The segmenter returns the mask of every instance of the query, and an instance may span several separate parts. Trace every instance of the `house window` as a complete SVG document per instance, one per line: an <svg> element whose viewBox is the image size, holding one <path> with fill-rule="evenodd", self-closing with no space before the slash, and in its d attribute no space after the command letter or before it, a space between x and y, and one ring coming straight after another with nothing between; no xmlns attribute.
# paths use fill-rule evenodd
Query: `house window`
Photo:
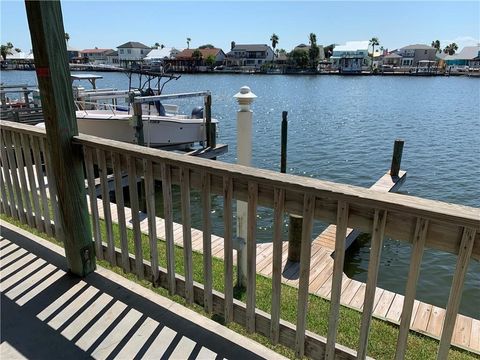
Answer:
<svg viewBox="0 0 480 360"><path fill-rule="evenodd" d="M127 53L130 54L131 54L131 49L127 49Z"/></svg>
<svg viewBox="0 0 480 360"><path fill-rule="evenodd" d="M143 54L143 49L141 49L140 52L140 54Z"/></svg>
<svg viewBox="0 0 480 360"><path fill-rule="evenodd" d="M429 51L425 50L424 54L427 55L427 52Z"/></svg>
<svg viewBox="0 0 480 360"><path fill-rule="evenodd" d="M120 49L119 52L120 54L124 54L124 50L122 49Z"/></svg>

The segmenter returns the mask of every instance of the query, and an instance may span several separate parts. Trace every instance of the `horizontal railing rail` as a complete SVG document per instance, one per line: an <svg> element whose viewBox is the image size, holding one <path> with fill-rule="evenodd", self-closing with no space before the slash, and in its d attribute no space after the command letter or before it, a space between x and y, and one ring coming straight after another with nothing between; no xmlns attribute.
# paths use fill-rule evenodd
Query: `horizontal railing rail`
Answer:
<svg viewBox="0 0 480 360"><path fill-rule="evenodd" d="M244 325L249 332L255 331L294 349L297 355L319 358L366 358L383 238L389 237L412 244L413 248L402 313L396 355L398 359L404 358L422 256L426 247L457 254L457 260L438 353L440 360L447 357L460 301L464 279L470 259L480 259L480 209L396 194L378 192L362 188L203 159L196 159L168 152L81 134L72 141L83 148L95 245L98 257L168 289L171 294L179 294L189 302L199 303L209 312L222 314L226 322L234 321ZM1 122L2 138L2 211L42 231L52 231L43 176L45 164L50 197L55 196L55 183L52 179L44 130L21 124ZM343 272L345 237L348 226L373 235L357 353L336 344ZM314 220L337 224L328 334L326 339L306 331L312 231ZM285 213L301 215L303 219L296 326L280 320L280 312L283 217ZM272 314L266 314L256 308L256 214L258 205L273 209ZM233 199L248 202L247 243L247 283L245 304L233 299ZM223 198L224 276L223 293L214 292L212 281L211 210L213 194ZM200 193L203 237L203 285L193 281L190 192L193 188ZM175 273L172 184L180 185L184 276ZM155 187L155 181L162 182L166 259L166 269L159 266ZM143 193L148 221L148 243L150 261L144 261L139 214L140 203L136 185L139 177L144 179ZM134 254L129 253L124 199L121 181L123 173L128 175ZM107 176L112 174L114 181L119 230L119 243L115 239ZM95 187L96 173L100 180L103 209L98 206ZM57 201L52 201L54 224L58 223ZM99 211L103 212L103 226L100 220Z"/></svg>

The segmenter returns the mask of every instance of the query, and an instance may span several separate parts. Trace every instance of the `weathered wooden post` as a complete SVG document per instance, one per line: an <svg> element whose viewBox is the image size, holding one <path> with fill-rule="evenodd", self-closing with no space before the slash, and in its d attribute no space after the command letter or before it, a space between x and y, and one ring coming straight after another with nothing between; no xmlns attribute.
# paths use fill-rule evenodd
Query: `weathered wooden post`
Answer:
<svg viewBox="0 0 480 360"><path fill-rule="evenodd" d="M214 148L216 147L216 124L212 124L211 111L212 99L210 93L209 95L205 96L204 107L205 107L206 131L206 137L207 147Z"/></svg>
<svg viewBox="0 0 480 360"><path fill-rule="evenodd" d="M303 219L301 216L291 215L289 216L288 249L288 260L294 262L300 262L300 255L302 232L302 225ZM288 126L288 119L287 121L288 112L283 110L282 115L281 138L281 172L286 174L287 154Z"/></svg>
<svg viewBox="0 0 480 360"><path fill-rule="evenodd" d="M253 113L249 107L257 96L252 92L248 86L243 86L238 93L233 96L237 99L240 108L237 113L237 163L242 165L251 166L252 148L252 117ZM241 240L246 241L247 237L247 222L248 204L243 201L237 201L237 225L236 223L237 237ZM247 273L247 250L246 246L239 246L237 254L237 277L238 281L237 286L242 287L246 287Z"/></svg>
<svg viewBox="0 0 480 360"><path fill-rule="evenodd" d="M61 239L64 244L68 269L73 273L80 276L84 276L95 270L95 253L87 207L83 169L83 156L82 147L72 144L72 137L78 134L70 76L60 1L33 1L27 0L25 4L32 42L36 69L46 127L47 140L53 173L56 183L58 202L60 212L59 227L63 229Z"/></svg>
<svg viewBox="0 0 480 360"><path fill-rule="evenodd" d="M396 139L398 140L395 140L392 158L390 173L391 176L398 176L400 168L404 144L404 140L400 139Z"/></svg>
<svg viewBox="0 0 480 360"><path fill-rule="evenodd" d="M143 129L142 110L142 103L137 103L133 102L133 109L134 113L133 118L134 125L133 126L135 130L135 135L136 141L138 145L144 146L144 133Z"/></svg>

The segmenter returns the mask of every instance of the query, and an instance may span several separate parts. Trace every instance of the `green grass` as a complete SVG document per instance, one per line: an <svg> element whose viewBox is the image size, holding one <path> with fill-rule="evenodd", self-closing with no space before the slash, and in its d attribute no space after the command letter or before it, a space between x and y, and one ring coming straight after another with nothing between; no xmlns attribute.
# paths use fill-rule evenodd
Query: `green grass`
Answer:
<svg viewBox="0 0 480 360"><path fill-rule="evenodd" d="M393 359L398 335L398 326L376 319L372 319L368 350L368 355L377 359ZM339 315L337 342L350 348L356 349L358 345L359 332L362 313L342 306ZM322 336L326 336L328 325L329 301L314 295L309 295L309 302L307 316L307 329ZM438 341L410 331L406 359L435 359L438 347ZM202 307L195 305L188 305L181 296L169 296L166 289L153 287L150 282L138 280L133 274L125 274L120 268L112 266L105 261L98 261L98 264L109 269L162 295L207 316ZM286 285L282 284L281 293L281 318L295 324L297 311L297 289ZM272 279L257 274L257 308L270 313ZM237 324L231 323L226 326L241 334L249 337L287 357L294 358L294 352L290 349L280 345L273 346L265 336L257 334L247 334L243 327ZM213 272L213 288L218 291L223 292L223 261L213 258L212 262ZM203 255L193 251L193 275L195 281L203 283ZM1 219L12 223L54 243L61 245L58 241L25 225L1 213ZM458 349L452 348L449 353L449 359L480 359L480 357L472 353ZM177 274L184 275L183 251L181 247L175 246L175 269ZM158 241L159 266L166 267L166 247L164 241ZM142 235L142 250L144 259L150 259L150 252L148 239L147 235ZM134 254L133 235L132 230L127 229L129 252ZM119 227L115 224L113 228L116 246L120 248L119 233ZM242 301L246 301L246 293L235 291L235 297ZM101 221L103 241L106 240L105 223ZM221 322L221 318L214 315L213 319Z"/></svg>

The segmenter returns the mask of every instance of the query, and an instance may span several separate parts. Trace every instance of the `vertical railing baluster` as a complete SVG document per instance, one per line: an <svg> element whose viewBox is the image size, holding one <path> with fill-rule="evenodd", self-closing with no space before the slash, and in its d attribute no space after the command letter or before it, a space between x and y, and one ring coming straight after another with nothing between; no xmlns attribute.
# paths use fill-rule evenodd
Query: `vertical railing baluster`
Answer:
<svg viewBox="0 0 480 360"><path fill-rule="evenodd" d="M224 312L225 322L227 323L233 320L233 229L232 220L233 212L232 208L233 190L233 181L231 177L225 176L223 179L223 191L224 203L223 208L224 214L224 293L225 297L224 304Z"/></svg>
<svg viewBox="0 0 480 360"><path fill-rule="evenodd" d="M437 358L440 360L447 359L453 332L455 325L462 294L462 290L472 251L475 239L476 229L464 226L454 275L446 310Z"/></svg>
<svg viewBox="0 0 480 360"><path fill-rule="evenodd" d="M153 171L153 166L152 161L148 160L144 160L144 164L145 174L144 178L145 184L145 190L146 204L148 219L149 242L150 248L150 258L152 273L152 282L155 286L157 284L159 279L158 258L157 238L156 223L155 196L155 185Z"/></svg>
<svg viewBox="0 0 480 360"><path fill-rule="evenodd" d="M93 153L93 149L88 147L84 147L84 156L86 173L87 179L88 191L90 206L90 210L92 217L93 235L95 244L96 256L99 259L103 259L103 254L102 237L100 227L99 213L96 192L95 179L94 172Z"/></svg>
<svg viewBox="0 0 480 360"><path fill-rule="evenodd" d="M50 201L53 212L55 236L58 240L63 241L63 233L62 229L60 225L60 212L58 204L57 193L56 181L53 174L52 163L48 146L47 139L39 138L42 151L44 155L46 168L48 189L50 197Z"/></svg>
<svg viewBox="0 0 480 360"><path fill-rule="evenodd" d="M212 290L212 258L211 235L211 197L210 188L211 184L210 179L210 174L203 170L202 175L202 186L201 193L203 233L203 264L204 286L204 308L207 313L211 313L213 309Z"/></svg>
<svg viewBox="0 0 480 360"><path fill-rule="evenodd" d="M167 271L168 287L170 295L175 294L176 285L175 272L175 251L173 225L173 207L172 200L171 177L171 170L170 165L163 163L161 165L162 186L164 213L166 246L167 266Z"/></svg>
<svg viewBox="0 0 480 360"><path fill-rule="evenodd" d="M4 214L11 215L8 199L6 186L6 182L4 174L4 159L3 156L0 160L2 169L1 170L1 183L0 187L1 193L1 210ZM3 145L0 145L1 146L3 147Z"/></svg>
<svg viewBox="0 0 480 360"><path fill-rule="evenodd" d="M357 355L359 359L365 359L367 355L368 339L373 309L374 300L378 276L378 271L380 262L387 216L387 210L375 210L373 224L370 255L369 262L367 279L361 325L359 343L359 349Z"/></svg>
<svg viewBox="0 0 480 360"><path fill-rule="evenodd" d="M342 283L345 252L345 245L348 221L349 205L344 201L339 200L337 206L336 238L335 242L334 265L332 277L332 285L327 339L325 359L335 359L335 349L339 314Z"/></svg>
<svg viewBox="0 0 480 360"><path fill-rule="evenodd" d="M44 178L44 174L42 160L41 151L39 143L40 141L38 137L32 136L30 140L32 145L34 161L35 165L35 172L39 188L42 207L43 220L45 231L49 236L53 236L51 222L50 213Z"/></svg>
<svg viewBox="0 0 480 360"><path fill-rule="evenodd" d="M139 213L139 204L137 182L137 177L136 158L131 156L127 156L127 165L129 186L130 204L131 211L134 242L135 264L135 273L139 279L143 279L144 277L143 257L142 244L142 238L140 226Z"/></svg>
<svg viewBox="0 0 480 360"><path fill-rule="evenodd" d="M28 181L28 186L30 189L30 195L32 200L35 217L34 216L35 227L40 231L44 231L42 224L42 219L38 194L38 189L36 180L33 169L32 156L32 148L29 139L28 135L24 134L20 134L20 140L24 155L25 165L27 171Z"/></svg>
<svg viewBox="0 0 480 360"><path fill-rule="evenodd" d="M105 151L96 148L96 152L98 163L98 168L100 181L100 185L102 197L103 209L106 233L107 247L107 252L108 260L112 265L116 265L115 251L115 247L113 231L113 226L111 213L110 198L109 188L107 176L108 172L106 164Z"/></svg>
<svg viewBox="0 0 480 360"><path fill-rule="evenodd" d="M13 147L12 138L12 131L6 131L3 133L4 137L4 144L6 148L7 155L9 166L9 170L13 185L15 195L15 199L14 203L16 207L16 211L18 215L18 219L23 223L27 223L26 217L19 180L17 170L17 164L15 158Z"/></svg>
<svg viewBox="0 0 480 360"><path fill-rule="evenodd" d="M23 154L21 142L19 133L11 132L14 147L14 151L17 165L18 176L20 180L21 191L26 211L27 223L30 227L34 227L35 225L32 212L31 198L25 174L25 167Z"/></svg>
<svg viewBox="0 0 480 360"><path fill-rule="evenodd" d="M305 194L304 197L301 247L300 260L299 287L298 293L297 314L295 349L296 356L300 358L304 356L305 346L305 338L306 322L308 303L308 293L310 273L311 250L311 246L313 225L315 205L315 196L311 194Z"/></svg>
<svg viewBox="0 0 480 360"><path fill-rule="evenodd" d="M193 289L193 276L192 253L191 226L190 196L190 170L182 166L180 170L181 204L183 231L183 248L184 260L185 282L185 297L188 303L193 303L194 298Z"/></svg>
<svg viewBox="0 0 480 360"><path fill-rule="evenodd" d="M412 241L413 246L412 247L409 273L408 275L402 311L396 350L395 359L398 360L404 359L406 351L408 334L412 316L412 312L416 294L416 288L420 271L421 264L428 227L428 220L420 218L417 218L415 230Z"/></svg>
<svg viewBox="0 0 480 360"><path fill-rule="evenodd" d="M282 263L282 247L283 243L282 239L283 233L283 219L284 213L285 191L284 189L274 188L274 214L273 237L272 271L272 295L271 318L271 323L270 336L271 340L274 344L278 344L279 338L280 302L281 294L281 281L282 271L281 267Z"/></svg>
<svg viewBox="0 0 480 360"><path fill-rule="evenodd" d="M125 212L124 201L124 197L122 179L122 157L119 153L115 152L112 155L113 172L114 176L115 196L117 212L118 224L119 228L120 242L122 265L123 270L128 273L130 270L129 251L128 247L127 232Z"/></svg>
<svg viewBox="0 0 480 360"><path fill-rule="evenodd" d="M258 184L249 181L248 186L248 202L247 225L247 278L246 319L246 326L247 332L255 332L255 318L256 296L256 239L257 217L258 189Z"/></svg>
<svg viewBox="0 0 480 360"><path fill-rule="evenodd" d="M6 149L7 145L5 141L5 131L1 130L1 142L0 149L1 147L2 167L2 172L6 187L9 200L7 205L9 210L7 210L7 214L19 220L19 216L15 206L15 197L12 182L12 178L11 178L9 161Z"/></svg>

